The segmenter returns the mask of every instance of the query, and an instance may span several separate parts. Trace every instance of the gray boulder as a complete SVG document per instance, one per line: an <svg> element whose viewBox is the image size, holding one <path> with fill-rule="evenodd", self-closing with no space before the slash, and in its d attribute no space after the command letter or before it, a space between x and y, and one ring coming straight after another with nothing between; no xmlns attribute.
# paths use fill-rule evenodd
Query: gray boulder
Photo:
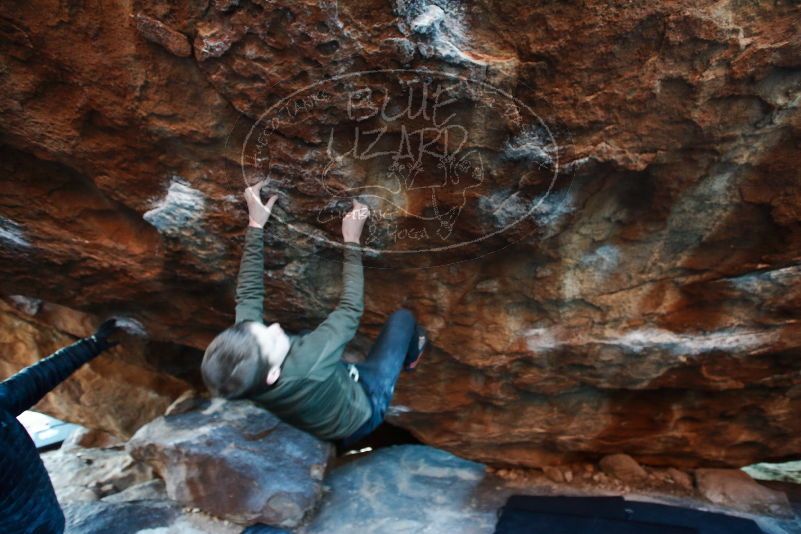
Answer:
<svg viewBox="0 0 801 534"><path fill-rule="evenodd" d="M43 462L49 474L59 502L94 501L122 491L130 487L152 480L154 476L153 471L148 465L135 461L121 446L103 449L74 447L47 452L41 455Z"/></svg>
<svg viewBox="0 0 801 534"><path fill-rule="evenodd" d="M319 500L322 489L321 483L333 446L283 423L273 415L248 401L224 401L218 400L204 402L196 410L160 417L143 427L128 442L128 450L133 457L149 463L165 481L167 493L171 499L191 508L198 508L212 515L245 525L258 522L285 527L296 527Z"/></svg>
<svg viewBox="0 0 801 534"><path fill-rule="evenodd" d="M146 500L157 501L161 500L165 501L169 500L166 494L166 489L163 480L159 479L152 480L131 486L118 493L112 494L100 499L105 502L125 502Z"/></svg>
<svg viewBox="0 0 801 534"><path fill-rule="evenodd" d="M404 445L381 449L332 471L325 481L331 489L323 499L319 512L304 532L308 534L371 534L432 532L469 534L493 532L496 519L496 507L483 507L475 497L479 485L484 478L484 465L464 460L442 450L420 445Z"/></svg>
<svg viewBox="0 0 801 534"><path fill-rule="evenodd" d="M116 503L100 501L68 504L63 507L66 521L65 534L205 534L240 534L242 527L200 513L183 510L175 502L165 501L142 500L142 501Z"/></svg>

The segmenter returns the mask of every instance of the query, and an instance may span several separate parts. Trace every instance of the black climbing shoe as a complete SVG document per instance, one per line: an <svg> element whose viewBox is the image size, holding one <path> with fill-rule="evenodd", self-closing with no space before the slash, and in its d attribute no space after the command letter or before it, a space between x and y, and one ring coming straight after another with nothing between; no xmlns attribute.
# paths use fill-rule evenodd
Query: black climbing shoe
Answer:
<svg viewBox="0 0 801 534"><path fill-rule="evenodd" d="M415 338L417 341L417 354L412 360L405 362L404 369L406 371L411 371L415 369L424 353L428 345L428 339L426 330L419 324L416 327Z"/></svg>

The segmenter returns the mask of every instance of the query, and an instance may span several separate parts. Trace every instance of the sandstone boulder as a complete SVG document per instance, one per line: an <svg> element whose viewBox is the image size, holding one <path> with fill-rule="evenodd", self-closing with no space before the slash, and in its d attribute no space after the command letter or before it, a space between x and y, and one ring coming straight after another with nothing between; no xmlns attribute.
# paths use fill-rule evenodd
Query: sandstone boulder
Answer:
<svg viewBox="0 0 801 534"><path fill-rule="evenodd" d="M666 474L672 481L683 489L688 491L693 489L693 481L692 476L685 472L675 468L671 467L666 470Z"/></svg>
<svg viewBox="0 0 801 534"><path fill-rule="evenodd" d="M49 474L59 502L95 501L123 491L130 487L151 481L154 477L152 468L146 464L135 460L121 447L104 449L71 447L48 452L42 454L42 460Z"/></svg>
<svg viewBox="0 0 801 534"><path fill-rule="evenodd" d="M723 505L734 505L747 508L753 511L788 517L792 517L794 514L787 497L784 493L770 489L757 483L746 473L740 470L730 469L696 469L695 474L696 484L701 495L713 503Z"/></svg>
<svg viewBox="0 0 801 534"><path fill-rule="evenodd" d="M326 534L336 532L355 532L367 534L381 534L389 532L457 532L466 534L492 532L495 522L495 508L483 508L476 502L475 493L484 476L485 466L458 458L444 451L419 445L404 445L381 449L334 470L325 481L330 488L322 502L318 513L311 522L307 530L308 534Z"/></svg>
<svg viewBox="0 0 801 534"><path fill-rule="evenodd" d="M134 485L130 486L122 491L106 496L99 500L106 502L126 502L147 500L156 501L164 501L169 500L166 494L166 488L163 480L154 477L154 479Z"/></svg>
<svg viewBox="0 0 801 534"><path fill-rule="evenodd" d="M69 449L122 447L125 443L121 439L114 435L101 430L80 427L67 438L61 445L60 450L65 451Z"/></svg>
<svg viewBox="0 0 801 534"><path fill-rule="evenodd" d="M633 483L644 479L648 476L646 472L631 456L624 454L607 455L600 460L599 464L601 468L607 475L615 477L625 482Z"/></svg>
<svg viewBox="0 0 801 534"><path fill-rule="evenodd" d="M137 534L141 533L186 534L240 534L242 528L206 515L182 509L178 504L169 501L139 500L128 502L110 502L100 501L88 503L69 503L63 507L66 521L66 532L70 534Z"/></svg>
<svg viewBox="0 0 801 534"><path fill-rule="evenodd" d="M558 483L565 482L564 472L559 467L551 466L544 466L543 469L544 474L552 481Z"/></svg>
<svg viewBox="0 0 801 534"><path fill-rule="evenodd" d="M322 492L322 480L333 446L283 423L268 412L247 401L229 402L217 399L203 403L197 410L161 417L142 427L129 441L127 447L133 457L149 463L165 481L168 497L182 504L242 524L262 523L279 526L296 526L316 504Z"/></svg>

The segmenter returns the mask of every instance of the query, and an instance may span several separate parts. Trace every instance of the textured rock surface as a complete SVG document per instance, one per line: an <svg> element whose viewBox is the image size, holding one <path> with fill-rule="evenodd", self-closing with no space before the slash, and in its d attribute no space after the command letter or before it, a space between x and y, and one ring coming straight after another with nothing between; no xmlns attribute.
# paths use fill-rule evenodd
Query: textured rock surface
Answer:
<svg viewBox="0 0 801 534"><path fill-rule="evenodd" d="M390 530L394 532L400 526L416 532L421 522L441 530L493 533L495 513L511 495L623 495L629 499L746 516L755 519L767 533L779 534L801 532L797 517L787 516L786 500L780 493L766 489L745 478L734 476L734 483L712 484L718 504L712 504L693 489L691 478L687 488L668 479L687 477L682 471L676 478L676 469L650 468L648 478L624 486L617 478L607 478L599 472L590 477L584 475L593 472L591 463L571 467L578 474L568 483L551 481L541 470L524 468L496 469L460 459L444 451L425 446L396 446L355 457L346 457L346 462L328 472L324 483L324 496L318 508L305 524L293 529L283 529L261 525L247 530L247 534L289 532L347 533L364 530L366 522L372 518L381 526L400 518ZM100 532L117 518L121 532L137 532L151 527L159 534L180 534L241 532L243 528L212 517L193 507L182 506L169 498L163 481L157 478L129 486L119 491L125 484L107 485L113 460L127 455L118 449L87 449L74 445L70 450L47 453L47 458L62 454L65 460L46 463L69 522L81 528L68 532ZM95 490L104 486L112 492L93 504L86 503L98 497ZM791 496L792 506L797 509L798 499ZM720 500L721 488L725 489L725 501ZM126 478L117 476L115 482L123 482ZM96 468L89 466L86 459L92 460Z"/></svg>
<svg viewBox="0 0 801 534"><path fill-rule="evenodd" d="M162 479L155 478L151 480L130 486L119 492L106 496L101 499L104 502L123 502L147 500L167 500L166 488Z"/></svg>
<svg viewBox="0 0 801 534"><path fill-rule="evenodd" d="M144 532L152 534L239 534L242 528L205 515L186 512L176 503L168 501L141 500L121 503L110 502L70 503L64 507L66 522L66 532L70 534L105 534L112 532L119 534L135 534Z"/></svg>
<svg viewBox="0 0 801 534"><path fill-rule="evenodd" d="M323 474L332 451L330 445L283 423L269 413L247 401L229 402L215 400L194 411L159 418L141 428L127 444L132 457L150 463L165 481L168 497L182 504L242 524L264 523L279 526L296 526L315 505L321 494Z"/></svg>
<svg viewBox="0 0 801 534"><path fill-rule="evenodd" d="M427 2L140 2L95 8L41 0L0 6L0 171L3 181L0 202L0 292L32 296L99 315L112 311L129 313L145 323L154 340L200 348L233 318L232 291L245 217L239 196L243 181L239 166L245 134L270 105L318 80L355 71L408 67L444 71L499 86L536 111L559 133L559 179L536 215L481 245L428 254L389 254L411 245L397 233L377 233L368 263L377 267L436 265L428 269L368 269L367 308L358 343L362 350L391 310L404 303L428 326L434 349L416 374L401 381L391 418L423 440L481 461L542 466L625 451L642 463L739 465L794 456L801 450L801 327L797 321L801 300L801 189L797 167L801 120L798 104L801 73L800 6L795 2L634 2L622 7L606 3ZM301 106L305 117L284 125L267 162L282 194L276 216L294 226L275 224L267 234L269 315L292 329L313 327L336 302L339 251L318 237L336 238L337 220L318 217L327 201L316 178L326 166L327 127L351 136L355 120L344 106ZM505 142L514 118L482 115L465 103L458 115L486 163L487 179L470 195L447 243L469 240L526 212L527 192L542 192L542 172L553 170L554 146L545 147L534 130ZM384 179L376 160L359 159L331 175L333 188ZM124 402L105 392L105 411L89 410L81 418L112 417ZM407 191L400 204L425 215L421 194ZM193 44L190 57L185 54L182 34ZM136 398L144 409L162 401ZM460 201L452 196L442 199L447 209Z"/></svg>
<svg viewBox="0 0 801 534"><path fill-rule="evenodd" d="M648 474L634 459L627 455L623 454L612 455L606 456L600 460L599 465L603 472L610 476L613 476L623 481L632 482L646 478Z"/></svg>
<svg viewBox="0 0 801 534"><path fill-rule="evenodd" d="M135 461L121 447L116 449L84 448L74 448L67 450L59 450L43 453L42 458L45 466L48 471L60 503L83 501L95 501L111 495L120 493L130 487L151 481L154 477L152 469L144 463Z"/></svg>
<svg viewBox="0 0 801 534"><path fill-rule="evenodd" d="M714 504L725 505L748 503L751 510L757 512L763 512L790 517L794 516L793 512L787 497L784 493L772 490L756 482L746 473L740 470L728 469L697 469L695 473L696 483L700 494Z"/></svg>
<svg viewBox="0 0 801 534"><path fill-rule="evenodd" d="M750 476L758 480L787 482L790 483L801 484L801 462L787 462L780 464L761 463L749 466L743 469Z"/></svg>
<svg viewBox="0 0 801 534"><path fill-rule="evenodd" d="M110 448L125 445L118 437L100 430L83 428L79 428L70 435L60 446L60 450L65 451L69 449L94 448Z"/></svg>
<svg viewBox="0 0 801 534"><path fill-rule="evenodd" d="M693 486L693 480L691 476L685 472L672 467L666 469L667 477L683 489L688 490L692 490Z"/></svg>
<svg viewBox="0 0 801 534"><path fill-rule="evenodd" d="M144 463L135 461L119 444L108 447L84 446L77 442L85 440L72 440L68 447L44 453L43 460L65 515L68 534L106 534L110 532L121 534L146 532L150 534L240 534L242 527L207 515L196 509L189 509L169 499L163 480L156 478L152 469Z"/></svg>
<svg viewBox="0 0 801 534"><path fill-rule="evenodd" d="M331 490L322 502L319 512L304 532L317 533L363 532L368 533L401 532L448 532L481 533L492 531L496 520L495 509L477 501L477 488L484 478L484 465L463 460L446 452L425 446L406 445L381 449L333 471L326 481Z"/></svg>

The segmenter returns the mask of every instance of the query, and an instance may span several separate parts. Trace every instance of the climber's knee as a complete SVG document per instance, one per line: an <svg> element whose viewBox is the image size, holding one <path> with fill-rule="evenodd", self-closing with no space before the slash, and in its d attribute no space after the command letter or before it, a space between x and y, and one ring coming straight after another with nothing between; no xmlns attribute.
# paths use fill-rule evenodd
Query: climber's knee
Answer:
<svg viewBox="0 0 801 534"><path fill-rule="evenodd" d="M410 321L415 322L415 318L413 312L405 308L399 308L390 315L388 321L392 322L405 321Z"/></svg>

